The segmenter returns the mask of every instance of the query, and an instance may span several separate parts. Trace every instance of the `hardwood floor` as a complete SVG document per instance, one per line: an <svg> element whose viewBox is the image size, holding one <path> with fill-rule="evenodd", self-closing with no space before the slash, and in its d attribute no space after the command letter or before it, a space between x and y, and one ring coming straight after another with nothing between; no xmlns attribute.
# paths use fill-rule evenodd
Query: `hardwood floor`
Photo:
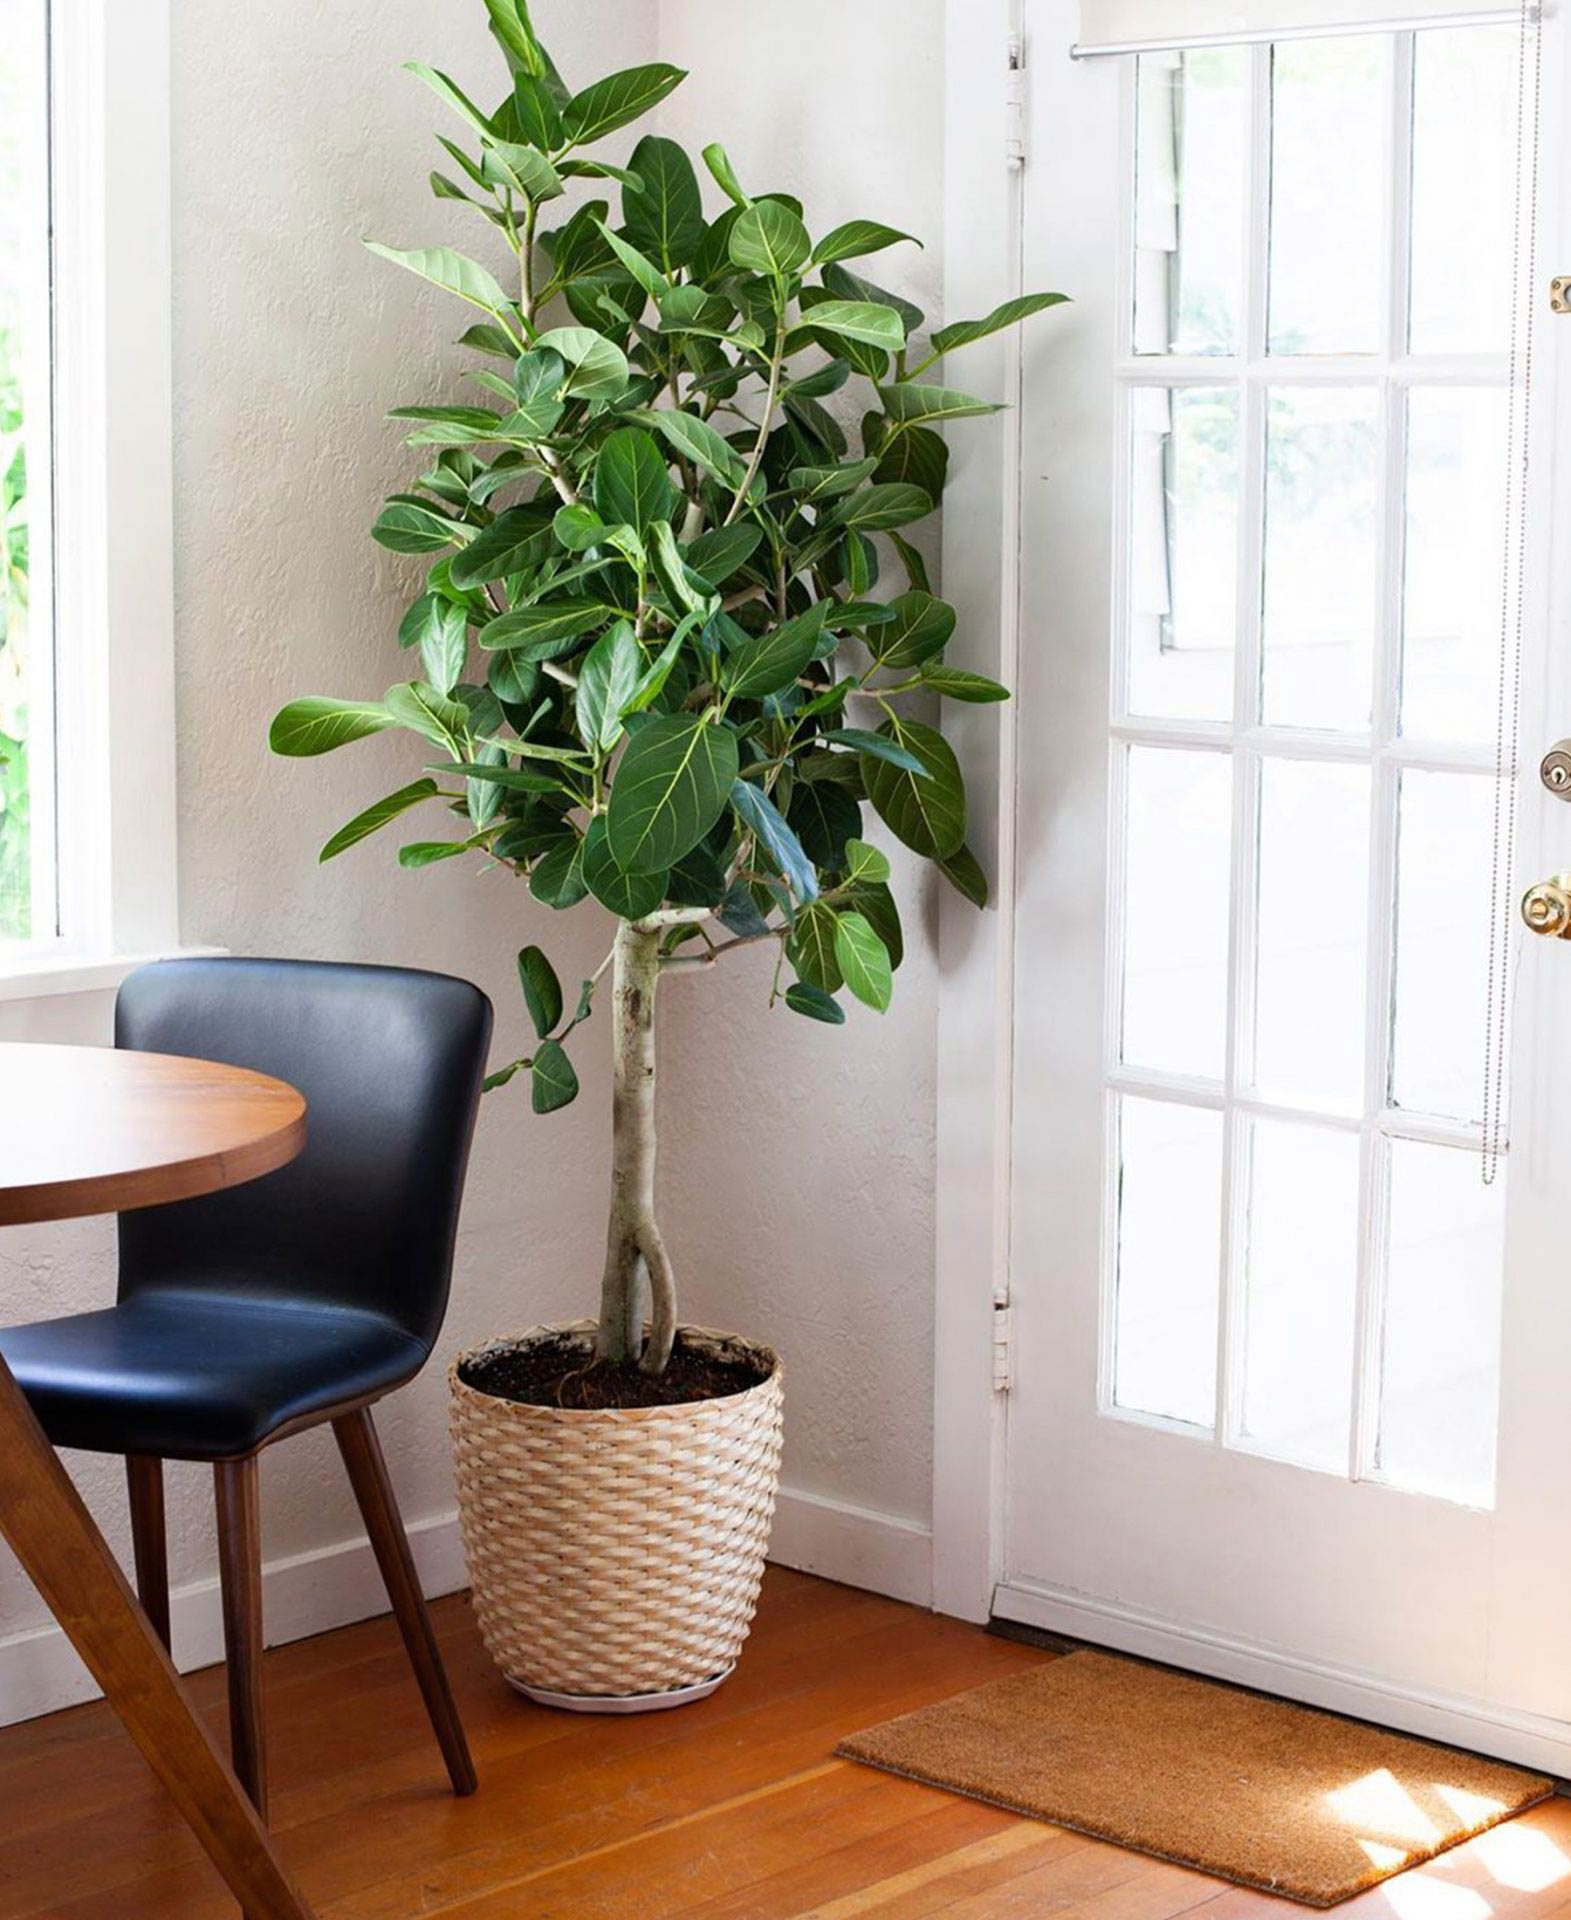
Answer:
<svg viewBox="0 0 1571 1920"><path fill-rule="evenodd" d="M912 1920L931 1915L953 1920L1286 1920L1307 1910L832 1758L838 1735L1041 1660L1044 1655L877 1597L772 1568L752 1640L735 1677L708 1703L647 1719L582 1719L528 1706L495 1676L461 1597L437 1604L437 1630L473 1745L481 1789L473 1799L455 1800L391 1617L269 1652L265 1669L273 1823L285 1857L323 1920ZM227 1920L235 1911L218 1880L106 1709L94 1704L0 1732L0 1920ZM1571 1802L1558 1800L1336 1910L1352 1920L1571 1920ZM192 1682L203 1711L222 1724L223 1669L210 1669Z"/></svg>

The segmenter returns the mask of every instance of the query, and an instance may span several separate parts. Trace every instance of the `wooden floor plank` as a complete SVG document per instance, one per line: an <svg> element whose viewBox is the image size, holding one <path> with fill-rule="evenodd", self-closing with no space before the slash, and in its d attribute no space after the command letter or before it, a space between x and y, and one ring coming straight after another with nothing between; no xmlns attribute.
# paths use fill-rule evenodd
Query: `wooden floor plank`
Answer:
<svg viewBox="0 0 1571 1920"><path fill-rule="evenodd" d="M832 1757L843 1734L1051 1657L882 1598L771 1568L751 1642L736 1675L709 1703L665 1715L605 1720L552 1713L521 1701L492 1669L463 1598L437 1603L435 1621L482 1779L474 1800L454 1801L391 1621L371 1621L269 1653L265 1667L280 1847L324 1920L809 1920L1280 1920L1306 1909ZM230 1899L104 1708L95 1703L0 1733L0 1920L233 1920ZM1339 1920L1571 1920L1571 1803L1558 1800L1338 1909ZM212 1668L192 1681L200 1708L221 1727L225 1677Z"/></svg>

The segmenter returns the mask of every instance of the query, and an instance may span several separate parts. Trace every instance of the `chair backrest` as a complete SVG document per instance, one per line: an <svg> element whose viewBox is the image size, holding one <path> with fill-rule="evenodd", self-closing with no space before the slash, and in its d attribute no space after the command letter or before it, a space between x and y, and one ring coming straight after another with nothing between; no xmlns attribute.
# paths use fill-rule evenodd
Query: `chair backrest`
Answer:
<svg viewBox="0 0 1571 1920"><path fill-rule="evenodd" d="M155 962L131 974L117 995L115 1036L118 1047L208 1059L264 1072L296 1086L307 1098L307 1144L296 1161L258 1180L202 1198L123 1214L119 1224L121 1298L152 1289L211 1290L366 1309L385 1315L431 1349L445 1313L461 1196L492 1023L491 1003L476 986L451 976L387 967L244 958Z"/></svg>

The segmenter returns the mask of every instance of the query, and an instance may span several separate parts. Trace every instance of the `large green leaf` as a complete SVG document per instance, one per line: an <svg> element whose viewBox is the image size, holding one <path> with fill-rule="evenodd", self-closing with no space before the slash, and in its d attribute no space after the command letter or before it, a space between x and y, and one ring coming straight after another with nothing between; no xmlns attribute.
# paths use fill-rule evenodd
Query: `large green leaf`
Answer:
<svg viewBox="0 0 1571 1920"><path fill-rule="evenodd" d="M560 1043L554 1040L544 1040L536 1049L532 1062L531 1085L531 1105L536 1114L549 1113L570 1104L579 1093L579 1082L570 1060Z"/></svg>
<svg viewBox="0 0 1571 1920"><path fill-rule="evenodd" d="M586 898L587 890L582 873L582 842L577 832L569 828L556 839L551 846L534 858L530 871L529 886L533 897L556 910L567 910Z"/></svg>
<svg viewBox="0 0 1571 1920"><path fill-rule="evenodd" d="M845 864L847 844L861 833L862 823L859 803L845 787L834 781L798 779L792 790L787 811L788 822L816 867L831 871Z"/></svg>
<svg viewBox="0 0 1571 1920"><path fill-rule="evenodd" d="M543 150L553 150L560 146L564 137L560 111L544 81L528 71L515 75L513 106L520 133L528 143ZM486 0L493 9L506 4L506 0Z"/></svg>
<svg viewBox="0 0 1571 1920"><path fill-rule="evenodd" d="M787 954L801 979L829 995L837 992L844 983L844 975L835 950L835 928L837 917L835 910L820 898L796 914L787 946Z"/></svg>
<svg viewBox="0 0 1571 1920"><path fill-rule="evenodd" d="M980 704L1002 701L1010 698L1009 690L996 681L975 673L942 665L929 665L922 674L922 684L943 696L969 703Z"/></svg>
<svg viewBox="0 0 1571 1920"><path fill-rule="evenodd" d="M628 873L650 873L667 870L704 837L723 811L738 770L738 742L732 730L691 715L660 716L641 726L624 751L613 782L608 815L609 844L616 861Z"/></svg>
<svg viewBox="0 0 1571 1920"><path fill-rule="evenodd" d="M667 520L678 498L669 473L667 461L651 433L640 427L625 427L611 434L603 444L595 464L593 489L595 509L606 523L631 525L643 536L657 522Z"/></svg>
<svg viewBox="0 0 1571 1920"><path fill-rule="evenodd" d="M637 920L657 909L665 897L669 876L665 870L648 873L629 873L618 864L610 851L605 814L592 818L585 836L582 852L583 877L592 895L611 911L624 919Z"/></svg>
<svg viewBox="0 0 1571 1920"><path fill-rule="evenodd" d="M941 861L956 853L965 839L966 807L963 779L953 749L936 729L897 717L878 730L918 758L929 771L921 776L869 755L862 756L861 765L868 796L879 815L902 842L926 858Z"/></svg>
<svg viewBox="0 0 1571 1920"><path fill-rule="evenodd" d="M269 746L274 753L289 757L315 756L398 724L396 717L381 703L348 701L312 695L289 703L273 718L269 733Z"/></svg>
<svg viewBox="0 0 1571 1920"><path fill-rule="evenodd" d="M597 81L571 97L561 111L566 136L576 145L585 145L641 116L669 94L686 76L686 71L665 63L655 63L618 72Z"/></svg>
<svg viewBox="0 0 1571 1920"><path fill-rule="evenodd" d="M859 753L867 753L913 773L922 774L928 771L918 758L904 747L881 734L858 728L825 729L820 737L825 741L851 749Z"/></svg>
<svg viewBox="0 0 1571 1920"><path fill-rule="evenodd" d="M408 682L392 686L384 697L384 705L398 723L441 746L458 750L469 729L469 714L466 708L428 683Z"/></svg>
<svg viewBox="0 0 1571 1920"><path fill-rule="evenodd" d="M762 698L792 685L814 657L825 622L826 604L818 601L810 610L759 636L748 639L728 653L721 666L721 683L729 694L743 698Z"/></svg>
<svg viewBox="0 0 1571 1920"><path fill-rule="evenodd" d="M436 603L420 641L420 657L428 681L443 695L450 695L463 678L468 654L468 612L464 605L434 595Z"/></svg>
<svg viewBox="0 0 1571 1920"><path fill-rule="evenodd" d="M433 508L411 501L395 500L386 506L372 527L372 537L380 544L392 551L408 554L422 554L438 552L450 546L463 544L469 530L439 513Z"/></svg>
<svg viewBox="0 0 1571 1920"><path fill-rule="evenodd" d="M629 275L647 295L658 303L670 293L670 284L658 266L635 246L608 227L603 227L604 236L608 246Z"/></svg>
<svg viewBox="0 0 1571 1920"><path fill-rule="evenodd" d="M788 986L784 995L785 1004L798 1014L826 1024L843 1025L846 1017L844 1011L831 995L803 981L797 981Z"/></svg>
<svg viewBox="0 0 1571 1920"><path fill-rule="evenodd" d="M487 269L462 254L444 247L402 250L367 240L366 245L371 252L400 266L499 319L509 304L501 287Z"/></svg>
<svg viewBox="0 0 1571 1920"><path fill-rule="evenodd" d="M621 715L634 696L643 668L643 658L629 622L619 620L597 640L579 667L576 703L578 732L587 746L609 751L622 733Z"/></svg>
<svg viewBox="0 0 1571 1920"><path fill-rule="evenodd" d="M548 350L560 356L567 370L564 390L570 395L587 399L615 399L625 390L630 377L626 356L614 342L587 328L570 326L551 329L539 336L535 348Z"/></svg>
<svg viewBox="0 0 1571 1920"><path fill-rule="evenodd" d="M729 527L712 529L700 535L686 546L684 556L687 566L716 587L723 585L755 552L762 539L762 531L757 525L739 522Z"/></svg>
<svg viewBox="0 0 1571 1920"><path fill-rule="evenodd" d="M498 187L511 191L524 200L539 203L558 197L565 191L562 179L546 155L533 146L515 142L492 140L486 142L482 160L482 173L493 190Z"/></svg>
<svg viewBox="0 0 1571 1920"><path fill-rule="evenodd" d="M766 856L801 902L812 902L818 895L816 874L812 863L796 834L759 785L743 779L736 779L731 790L731 804L743 824L753 832Z"/></svg>
<svg viewBox="0 0 1571 1920"><path fill-rule="evenodd" d="M629 239L661 265L668 275L690 262L703 236L704 222L700 190L691 161L677 142L650 134L639 141L630 158L631 169L642 184L636 189L625 187L622 198L623 215Z"/></svg>
<svg viewBox="0 0 1571 1920"><path fill-rule="evenodd" d="M835 228L817 243L812 256L814 264L821 265L851 258L863 257L903 241L912 241L920 246L913 236L879 222L865 219L854 219Z"/></svg>
<svg viewBox="0 0 1571 1920"><path fill-rule="evenodd" d="M843 497L823 523L866 533L891 530L928 516L933 510L933 500L921 489L908 483L873 484Z"/></svg>
<svg viewBox="0 0 1571 1920"><path fill-rule="evenodd" d="M1001 404L982 400L960 392L932 385L908 382L892 386L882 386L878 390L886 412L892 421L909 425L990 414L1001 410Z"/></svg>
<svg viewBox="0 0 1571 1920"><path fill-rule="evenodd" d="M817 302L803 309L803 329L821 331L896 353L904 347L906 336L899 314L891 307L865 302L830 299Z"/></svg>
<svg viewBox="0 0 1571 1920"><path fill-rule="evenodd" d="M659 431L677 453L733 487L739 484L745 470L743 459L713 426L693 414L675 409L648 409L629 416Z"/></svg>
<svg viewBox="0 0 1571 1920"><path fill-rule="evenodd" d="M414 445L464 446L494 441L500 437L501 416L491 409L453 406L440 407L412 406L390 409L389 418L419 422L418 429L407 436L407 444Z"/></svg>
<svg viewBox="0 0 1571 1920"><path fill-rule="evenodd" d="M523 75L539 79L545 71L542 48L535 36L526 5L520 0L485 0L493 29L499 41L518 64Z"/></svg>
<svg viewBox="0 0 1571 1920"><path fill-rule="evenodd" d="M550 1035L560 1020L563 1008L563 994L558 977L548 958L538 946L530 945L518 952L517 963L521 987L538 1037L543 1040Z"/></svg>
<svg viewBox="0 0 1571 1920"><path fill-rule="evenodd" d="M988 903L989 891L987 877L969 847L962 846L957 852L938 863L940 870L961 894L979 908L985 908Z"/></svg>
<svg viewBox="0 0 1571 1920"><path fill-rule="evenodd" d="M606 620L606 610L599 602L577 599L544 602L501 615L479 631L479 643L483 649L519 651L524 658L554 658L561 642L573 640Z"/></svg>
<svg viewBox="0 0 1571 1920"><path fill-rule="evenodd" d="M881 850L860 839L851 839L845 849L849 882L887 883L891 871L888 859Z"/></svg>
<svg viewBox="0 0 1571 1920"><path fill-rule="evenodd" d="M470 588L523 571L544 559L550 521L546 510L531 504L505 510L460 554L455 556L448 576L456 589Z"/></svg>
<svg viewBox="0 0 1571 1920"><path fill-rule="evenodd" d="M942 355L1011 326L1031 315L1065 302L1069 296L1057 293L1040 293L1018 297L1002 303L983 319L951 323L935 331L930 339L936 355Z"/></svg>
<svg viewBox="0 0 1571 1920"><path fill-rule="evenodd" d="M860 913L848 912L838 916L834 931L835 953L848 989L862 1002L880 1013L888 1009L892 996L893 981L890 957L882 941L869 922Z"/></svg>
<svg viewBox="0 0 1571 1920"><path fill-rule="evenodd" d="M490 137L494 130L491 121L449 76L418 61L405 62L405 70L416 75L478 134L484 137Z"/></svg>
<svg viewBox="0 0 1571 1920"><path fill-rule="evenodd" d="M800 218L777 200L761 200L745 208L731 228L727 245L733 264L748 271L783 276L793 273L807 262L811 252L811 239Z"/></svg>
<svg viewBox="0 0 1571 1920"><path fill-rule="evenodd" d="M911 591L888 603L895 618L868 631L864 638L877 664L894 670L920 666L942 651L953 634L957 619L956 610L949 604L921 591Z"/></svg>
<svg viewBox="0 0 1571 1920"><path fill-rule="evenodd" d="M325 843L319 854L319 862L324 863L361 841L414 806L439 794L440 790L434 780L422 778L374 803L343 826Z"/></svg>

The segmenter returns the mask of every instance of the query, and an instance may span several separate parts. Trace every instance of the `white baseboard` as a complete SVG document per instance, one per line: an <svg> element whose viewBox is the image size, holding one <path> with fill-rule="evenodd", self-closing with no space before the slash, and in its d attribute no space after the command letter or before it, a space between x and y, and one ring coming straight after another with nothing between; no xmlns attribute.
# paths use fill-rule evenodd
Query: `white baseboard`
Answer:
<svg viewBox="0 0 1571 1920"><path fill-rule="evenodd" d="M771 1538L770 1559L776 1563L928 1608L932 1601L932 1530L913 1522L822 1496L782 1487L779 1495Z"/></svg>
<svg viewBox="0 0 1571 1920"><path fill-rule="evenodd" d="M1571 1777L1571 1725L1543 1715L1398 1683L1081 1594L1016 1579L998 1587L994 1600L994 1616L1172 1665L1564 1777Z"/></svg>
<svg viewBox="0 0 1571 1920"><path fill-rule="evenodd" d="M769 1557L779 1563L926 1607L931 1599L931 1533L913 1523L817 1495L781 1489ZM283 1644L384 1612L388 1605L368 1542L362 1536L264 1565L263 1606L267 1644ZM0 1638L0 1727L97 1697L98 1691L59 1628L50 1622ZM186 1673L223 1659L220 1597L216 1575L187 1584L170 1596L175 1662ZM431 1598L461 1590L467 1583L456 1513L452 1511L409 1524L410 1540L426 1595Z"/></svg>

